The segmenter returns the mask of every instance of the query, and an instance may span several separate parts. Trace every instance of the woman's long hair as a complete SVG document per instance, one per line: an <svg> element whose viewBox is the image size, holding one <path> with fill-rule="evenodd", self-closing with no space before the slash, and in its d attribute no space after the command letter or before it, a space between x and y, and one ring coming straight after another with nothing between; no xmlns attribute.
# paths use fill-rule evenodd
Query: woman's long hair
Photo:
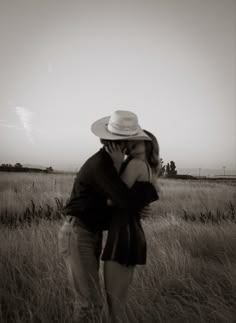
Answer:
<svg viewBox="0 0 236 323"><path fill-rule="evenodd" d="M152 170L153 174L158 175L159 175L160 169L160 157L159 155L160 151L158 142L156 138L152 133L148 131L143 129L144 132L150 137L151 141L145 141L146 158Z"/></svg>

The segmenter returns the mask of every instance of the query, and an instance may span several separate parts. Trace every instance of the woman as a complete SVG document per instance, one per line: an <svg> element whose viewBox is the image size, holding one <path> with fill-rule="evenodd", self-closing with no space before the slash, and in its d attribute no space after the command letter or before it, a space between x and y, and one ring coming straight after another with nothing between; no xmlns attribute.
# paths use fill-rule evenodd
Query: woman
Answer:
<svg viewBox="0 0 236 323"><path fill-rule="evenodd" d="M140 221L140 216L138 212L131 211L121 214L116 208L113 213L108 233L107 241L103 252L102 259L104 262L104 277L105 287L107 295L107 299L110 312L111 322L125 322L126 318L125 311L125 306L128 288L132 280L134 270L136 265L144 265L146 262L146 239ZM151 141L129 141L127 145L129 156L126 161L124 166L121 171L121 178L128 187L135 189L147 182L154 183L157 177L159 169L159 146L155 136L146 130L145 132L151 139ZM111 200L108 204L112 204Z"/></svg>

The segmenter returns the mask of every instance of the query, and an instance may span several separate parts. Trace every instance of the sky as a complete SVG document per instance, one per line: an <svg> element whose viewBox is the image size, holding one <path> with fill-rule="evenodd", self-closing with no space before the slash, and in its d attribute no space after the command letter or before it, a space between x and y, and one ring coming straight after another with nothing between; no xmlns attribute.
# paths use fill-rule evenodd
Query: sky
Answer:
<svg viewBox="0 0 236 323"><path fill-rule="evenodd" d="M0 0L0 164L19 162L23 164L51 166L55 169L78 169L86 159L100 148L99 139L91 133L90 127L95 120L109 115L116 110L129 110L135 112L138 116L141 127L154 133L159 141L161 156L165 163L174 160L177 168L219 169L236 170L236 0L83 0Z"/></svg>

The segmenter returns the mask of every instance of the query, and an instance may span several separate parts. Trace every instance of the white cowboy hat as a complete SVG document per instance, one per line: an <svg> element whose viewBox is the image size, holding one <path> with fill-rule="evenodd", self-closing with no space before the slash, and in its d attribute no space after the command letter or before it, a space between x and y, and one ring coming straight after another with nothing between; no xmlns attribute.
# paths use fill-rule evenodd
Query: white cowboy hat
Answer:
<svg viewBox="0 0 236 323"><path fill-rule="evenodd" d="M149 136L142 130L138 123L138 116L134 113L129 111L117 110L110 116L104 117L94 122L91 127L91 131L97 136L102 139L111 140L151 140Z"/></svg>

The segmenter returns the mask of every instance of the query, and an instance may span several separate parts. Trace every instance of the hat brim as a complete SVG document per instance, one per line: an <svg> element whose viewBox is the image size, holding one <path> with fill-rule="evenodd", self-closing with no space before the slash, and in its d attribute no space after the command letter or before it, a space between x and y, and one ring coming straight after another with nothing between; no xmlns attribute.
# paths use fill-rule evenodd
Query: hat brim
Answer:
<svg viewBox="0 0 236 323"><path fill-rule="evenodd" d="M136 135L132 135L126 136L128 135L122 135L114 134L108 131L107 127L110 117L111 116L106 116L108 117L104 117L94 122L91 127L91 131L94 132L92 133L102 139L111 140L148 140L150 141L151 139L142 129L139 125L138 127L138 131Z"/></svg>

